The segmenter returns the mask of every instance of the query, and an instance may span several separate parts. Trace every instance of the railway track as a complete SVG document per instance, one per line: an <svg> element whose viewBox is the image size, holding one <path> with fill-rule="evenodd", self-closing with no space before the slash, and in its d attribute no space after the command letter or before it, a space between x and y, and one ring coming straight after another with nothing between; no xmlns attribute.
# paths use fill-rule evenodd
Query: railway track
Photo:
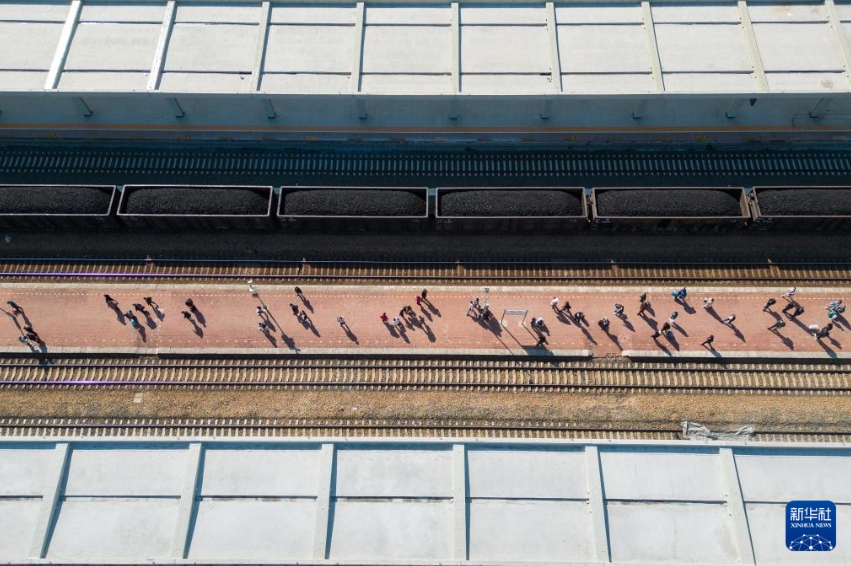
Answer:
<svg viewBox="0 0 851 566"><path fill-rule="evenodd" d="M359 177L519 177L530 178L576 176L609 176L631 178L643 176L741 176L750 175L787 177L794 176L846 176L851 174L851 154L839 151L770 152L766 151L726 151L699 153L654 150L646 153L629 151L588 152L574 151L475 152L406 150L402 148L392 153L362 149L355 151L321 149L280 151L248 146L237 149L188 148L184 145L168 148L136 145L132 148L113 143L95 146L68 143L61 147L41 147L18 144L0 148L0 172L8 174L74 174L116 176L141 174L238 176L247 179L283 175L328 175L345 177L349 180Z"/></svg>
<svg viewBox="0 0 851 566"><path fill-rule="evenodd" d="M314 438L340 437L403 438L439 437L444 438L581 439L646 440L683 440L682 430L662 427L639 429L589 428L578 423L555 421L548 422L446 421L439 422L362 419L169 419L90 419L68 418L0 418L0 437L139 437L222 438L233 437L268 438L303 437ZM851 442L851 434L839 431L775 430L756 430L749 440L759 442Z"/></svg>
<svg viewBox="0 0 851 566"><path fill-rule="evenodd" d="M851 280L851 262L739 263L548 262L366 261L344 260L292 260L262 261L139 259L112 260L50 259L0 259L0 280L7 282L29 281L115 283L116 279L136 283L200 283L243 282L249 278L262 283L293 282L328 284L482 284L547 285L567 281L572 283L677 284L727 285L734 282L738 285L833 285Z"/></svg>
<svg viewBox="0 0 851 566"><path fill-rule="evenodd" d="M0 359L0 389L84 389L89 388L266 390L271 389L311 390L442 391L477 391L641 393L654 393L763 395L768 394L845 396L851 394L851 384L846 367L826 364L738 364L696 363L669 364L597 360L553 363L543 361L408 359L211 359L81 359L56 360L48 364L15 359Z"/></svg>

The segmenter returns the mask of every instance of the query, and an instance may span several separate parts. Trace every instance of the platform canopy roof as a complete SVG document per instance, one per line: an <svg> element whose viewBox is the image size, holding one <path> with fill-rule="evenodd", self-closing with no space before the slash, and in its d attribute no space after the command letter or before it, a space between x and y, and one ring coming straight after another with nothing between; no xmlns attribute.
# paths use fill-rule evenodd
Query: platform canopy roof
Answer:
<svg viewBox="0 0 851 566"><path fill-rule="evenodd" d="M24 439L0 439L0 561L19 563L154 564L263 563L336 564L710 564L806 564L841 565L851 562L851 449L844 445L692 442L438 440L389 439L354 441L339 439L226 439L222 440L58 439L31 441ZM789 551L785 538L786 506L792 500L832 501L836 506L834 550L813 554Z"/></svg>
<svg viewBox="0 0 851 566"><path fill-rule="evenodd" d="M196 1L0 0L0 92L56 90L70 92L256 93L270 95L374 94L381 95L612 95L705 94L846 93L850 91L851 4L830 0L802 3L741 1L495 2L342 2Z"/></svg>

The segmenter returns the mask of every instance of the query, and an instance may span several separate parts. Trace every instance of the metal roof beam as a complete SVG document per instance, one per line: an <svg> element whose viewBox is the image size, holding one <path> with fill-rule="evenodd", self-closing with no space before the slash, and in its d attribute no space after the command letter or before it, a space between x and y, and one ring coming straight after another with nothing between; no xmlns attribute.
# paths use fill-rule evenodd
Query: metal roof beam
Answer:
<svg viewBox="0 0 851 566"><path fill-rule="evenodd" d="M355 21L353 39L354 44L353 49L353 58L351 76L351 93L359 93L361 90L361 80L363 56L364 36L365 2L357 2L355 10Z"/></svg>
<svg viewBox="0 0 851 566"><path fill-rule="evenodd" d="M738 5L741 21L746 41L748 45L753 72L756 79L758 92L768 92L768 87L763 64L754 32L746 0L739 0Z"/></svg>
<svg viewBox="0 0 851 566"><path fill-rule="evenodd" d="M455 121L458 117L458 103L457 96L461 90L461 42L460 5L457 1L450 4L450 22L451 44L451 90L454 96L450 104L449 118Z"/></svg>
<svg viewBox="0 0 851 566"><path fill-rule="evenodd" d="M334 485L335 477L336 457L335 444L326 443L321 446L318 479L318 489L316 501L316 508L313 547L313 559L318 560L323 560L327 558L328 550L328 538L331 518L330 509L332 495L335 491Z"/></svg>
<svg viewBox="0 0 851 566"><path fill-rule="evenodd" d="M831 104L833 100L832 98L821 98L818 102L809 112L809 116L814 119L820 119L824 117L828 111Z"/></svg>
<svg viewBox="0 0 851 566"><path fill-rule="evenodd" d="M656 92L664 92L664 84L660 58L651 8L649 0L641 3L642 14L647 35L648 41L651 70L656 88Z"/></svg>
<svg viewBox="0 0 851 566"><path fill-rule="evenodd" d="M267 44L271 11L271 3L269 0L262 2L258 34L255 53L255 59L252 74L252 83L251 90L255 92L259 91L262 77L266 48Z"/></svg>
<svg viewBox="0 0 851 566"><path fill-rule="evenodd" d="M586 471L592 527L592 537L596 561L606 563L610 562L610 548L602 483L602 474L598 446L586 445L584 451L585 455Z"/></svg>
<svg viewBox="0 0 851 566"><path fill-rule="evenodd" d="M81 10L81 0L74 0L71 4L50 68L46 78L45 85L45 90L55 90L58 85L59 79L64 67L70 47L72 39L79 21L79 17Z"/></svg>
<svg viewBox="0 0 851 566"><path fill-rule="evenodd" d="M201 459L203 448L201 443L195 442L188 445L186 452L186 464L180 497L171 554L171 558L182 559L186 558L198 483Z"/></svg>
<svg viewBox="0 0 851 566"><path fill-rule="evenodd" d="M166 5L166 9L152 65L147 84L147 90L151 91L159 89L160 82L167 50L174 23L176 11L176 4L175 0L169 0Z"/></svg>
<svg viewBox="0 0 851 566"><path fill-rule="evenodd" d="M44 491L42 495L40 508L30 548L30 558L45 558L47 550L47 545L55 520L57 511L64 492L65 479L67 474L71 451L68 442L56 444L44 475Z"/></svg>
<svg viewBox="0 0 851 566"><path fill-rule="evenodd" d="M754 551L747 520L745 507L733 449L728 447L722 447L718 449L721 462L721 471L727 497L728 509L733 522L733 528L738 552L739 564L755 564Z"/></svg>
<svg viewBox="0 0 851 566"><path fill-rule="evenodd" d="M547 27L550 49L551 69L553 88L556 93L559 94L563 91L561 76L560 58L558 42L558 32L556 14L554 2L546 2L546 13Z"/></svg>
<svg viewBox="0 0 851 566"><path fill-rule="evenodd" d="M468 542L467 538L468 528L467 505L467 482L466 445L456 443L453 447L453 458L452 462L453 470L453 512L454 518L453 535L453 560L458 561L466 561L468 554Z"/></svg>
<svg viewBox="0 0 851 566"><path fill-rule="evenodd" d="M842 24L835 5L834 0L825 0L825 4L827 11L830 25L834 33L834 36L840 48L843 63L845 71L846 80L851 86L851 51L848 40L842 29Z"/></svg>

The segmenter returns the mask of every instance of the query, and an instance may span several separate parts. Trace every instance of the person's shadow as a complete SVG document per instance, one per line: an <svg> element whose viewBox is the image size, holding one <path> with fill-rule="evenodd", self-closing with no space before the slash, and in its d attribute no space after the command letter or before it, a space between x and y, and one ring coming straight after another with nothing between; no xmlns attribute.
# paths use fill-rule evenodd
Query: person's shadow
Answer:
<svg viewBox="0 0 851 566"><path fill-rule="evenodd" d="M110 304L110 308L113 310L116 315L117 319L122 325L126 325L128 323L126 323L124 314L118 306L113 304Z"/></svg>
<svg viewBox="0 0 851 566"><path fill-rule="evenodd" d="M346 324L341 326L342 328L345 332L348 339L356 344L359 344L358 339L358 338L349 327L348 324Z"/></svg>
<svg viewBox="0 0 851 566"><path fill-rule="evenodd" d="M635 332L634 326L632 324L628 319L627 315L624 312L624 314L618 317L621 321L624 327L628 330L632 332Z"/></svg>
<svg viewBox="0 0 851 566"><path fill-rule="evenodd" d="M734 334L740 341L745 342L746 342L745 338L741 331L734 325L730 324L732 325L729 325L732 330Z"/></svg>
<svg viewBox="0 0 851 566"><path fill-rule="evenodd" d="M153 311L158 320L162 322L163 321L165 317L165 312L160 309L158 305L152 305L151 308Z"/></svg>
<svg viewBox="0 0 851 566"><path fill-rule="evenodd" d="M146 324L150 329L154 329L158 326L154 320L151 315L148 311L145 311L144 314L146 320Z"/></svg>
<svg viewBox="0 0 851 566"><path fill-rule="evenodd" d="M270 342L271 346L277 348L277 341L275 337L272 333L271 331L265 331L263 333L267 340Z"/></svg>
<svg viewBox="0 0 851 566"><path fill-rule="evenodd" d="M141 324L137 324L136 330L140 333L139 334L143 343L146 343L147 339L145 327Z"/></svg>
<svg viewBox="0 0 851 566"><path fill-rule="evenodd" d="M314 309L309 299L302 295L299 295L299 298L307 309L308 310L312 313L314 312Z"/></svg>
<svg viewBox="0 0 851 566"><path fill-rule="evenodd" d="M410 340L403 326L399 330L400 337L407 343L410 344Z"/></svg>
<svg viewBox="0 0 851 566"><path fill-rule="evenodd" d="M189 319L190 323L192 324L194 333L200 338L203 338L204 334L203 329L198 325L194 319Z"/></svg>
<svg viewBox="0 0 851 566"><path fill-rule="evenodd" d="M196 308L193 313L195 317L201 325L205 327L206 325L206 320L202 312L196 306Z"/></svg>

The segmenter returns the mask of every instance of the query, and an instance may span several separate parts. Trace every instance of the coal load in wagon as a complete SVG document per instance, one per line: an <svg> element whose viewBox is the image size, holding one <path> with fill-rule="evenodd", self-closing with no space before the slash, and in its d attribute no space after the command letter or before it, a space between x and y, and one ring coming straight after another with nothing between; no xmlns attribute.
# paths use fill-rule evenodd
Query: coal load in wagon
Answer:
<svg viewBox="0 0 851 566"><path fill-rule="evenodd" d="M22 185L18 186L0 186L0 226L8 228L28 229L75 228L100 228L113 226L114 222L109 216L111 205L115 191L114 186L71 186Z"/></svg>
<svg viewBox="0 0 851 566"><path fill-rule="evenodd" d="M597 190L596 197L597 215L601 217L644 217L667 218L696 217L737 217L742 215L740 201L733 193L721 190L701 189L669 189L663 190L643 189L633 190Z"/></svg>
<svg viewBox="0 0 851 566"><path fill-rule="evenodd" d="M315 189L310 190L298 190L284 194L283 216L324 216L419 217L426 215L426 206L425 193L419 194L407 191L397 190Z"/></svg>
<svg viewBox="0 0 851 566"><path fill-rule="evenodd" d="M565 191L549 190L463 190L441 193L438 209L442 217L500 217L523 216L551 217L560 216L578 216L582 214L582 204L578 196Z"/></svg>
<svg viewBox="0 0 851 566"><path fill-rule="evenodd" d="M851 187L839 187L835 188L774 188L758 189L757 194L760 214L767 216L781 215L796 216L851 216Z"/></svg>
<svg viewBox="0 0 851 566"><path fill-rule="evenodd" d="M182 188L158 187L154 188L135 188L128 194L122 212L129 215L221 215L230 216L253 215L264 215L268 213L269 205L269 197L257 191L243 187L218 187L214 188L202 187Z"/></svg>

